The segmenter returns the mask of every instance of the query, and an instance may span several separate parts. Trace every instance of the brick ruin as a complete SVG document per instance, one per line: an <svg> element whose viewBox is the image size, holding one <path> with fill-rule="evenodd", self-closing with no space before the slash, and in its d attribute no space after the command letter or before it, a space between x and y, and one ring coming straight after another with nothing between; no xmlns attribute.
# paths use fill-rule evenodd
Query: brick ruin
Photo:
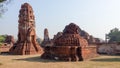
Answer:
<svg viewBox="0 0 120 68"><path fill-rule="evenodd" d="M55 40L59 37L63 35L63 32L59 32L55 35L54 36L53 40Z"/></svg>
<svg viewBox="0 0 120 68"><path fill-rule="evenodd" d="M96 44L100 43L100 39L98 38L93 37L93 36L88 34L86 31L82 30L80 30L80 35L88 41L88 44Z"/></svg>
<svg viewBox="0 0 120 68"><path fill-rule="evenodd" d="M4 42L5 43L13 45L15 42L14 37L11 35L7 35Z"/></svg>
<svg viewBox="0 0 120 68"><path fill-rule="evenodd" d="M99 45L97 45L97 52L100 54L115 55L120 55L120 44L116 43L109 43L111 44L107 43L103 43Z"/></svg>
<svg viewBox="0 0 120 68"><path fill-rule="evenodd" d="M12 46L11 46L8 44L2 44L0 47L0 53L9 53L9 51Z"/></svg>
<svg viewBox="0 0 120 68"><path fill-rule="evenodd" d="M9 52L10 48L14 45L15 41L13 36L11 35L6 35L5 41L4 42L0 47L0 51L1 53L8 52Z"/></svg>
<svg viewBox="0 0 120 68"><path fill-rule="evenodd" d="M88 59L96 56L97 55L96 51L96 47L94 46L88 46L88 44L87 40L80 36L80 30L79 26L75 25L77 24L71 23L68 25L67 25L63 31L62 35L58 37L54 40L54 45L52 46L47 46L44 48L44 52L45 51L41 57L41 58L46 59L53 59L57 60L70 61L80 61Z"/></svg>
<svg viewBox="0 0 120 68"><path fill-rule="evenodd" d="M18 30L18 39L16 44L10 49L10 53L12 54L19 55L26 55L37 54L41 54L42 53L42 49L36 40L36 36L35 25L35 18L33 14L33 10L31 6L27 3L24 3L21 7L20 11L19 12L19 19L18 23L19 21Z"/></svg>
<svg viewBox="0 0 120 68"><path fill-rule="evenodd" d="M48 29L46 28L45 27L44 34L44 41L49 41L50 40L49 37Z"/></svg>
<svg viewBox="0 0 120 68"><path fill-rule="evenodd" d="M85 31L81 29L79 29L79 35L88 41L88 44L97 44L101 43L100 39L98 38L96 38L89 34ZM63 32L59 32L55 35L54 36L53 41L57 38L63 34Z"/></svg>
<svg viewBox="0 0 120 68"><path fill-rule="evenodd" d="M42 47L48 46L52 46L53 44L52 40L49 38L49 36L48 29L46 27L44 30L44 39L42 43L41 44Z"/></svg>

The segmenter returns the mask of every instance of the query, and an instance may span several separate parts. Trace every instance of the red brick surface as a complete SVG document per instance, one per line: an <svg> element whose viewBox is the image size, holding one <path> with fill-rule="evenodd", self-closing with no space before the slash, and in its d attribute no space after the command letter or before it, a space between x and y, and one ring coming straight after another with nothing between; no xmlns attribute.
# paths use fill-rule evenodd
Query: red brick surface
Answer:
<svg viewBox="0 0 120 68"><path fill-rule="evenodd" d="M9 49L13 46L7 46L3 45L1 46L0 47L0 52L9 52Z"/></svg>
<svg viewBox="0 0 120 68"><path fill-rule="evenodd" d="M36 38L35 23L35 18L33 14L33 10L31 6L27 3L24 3L21 7L20 11L19 12L19 19L18 23L19 21L18 30L19 28L18 33L18 40L16 44L10 49L10 53L12 54L21 55L26 55L37 54L41 54L42 53L42 49L38 43L37 44Z"/></svg>
<svg viewBox="0 0 120 68"><path fill-rule="evenodd" d="M88 44L87 40L80 36L79 33L80 29L76 24L72 23L68 25L67 25L63 31L63 34L54 40L54 46L49 46L45 47L44 51L45 51L43 55L41 57L45 59L54 59L58 60L71 61L79 61L91 58L96 56L97 55L96 51L96 47L92 47L88 46Z"/></svg>

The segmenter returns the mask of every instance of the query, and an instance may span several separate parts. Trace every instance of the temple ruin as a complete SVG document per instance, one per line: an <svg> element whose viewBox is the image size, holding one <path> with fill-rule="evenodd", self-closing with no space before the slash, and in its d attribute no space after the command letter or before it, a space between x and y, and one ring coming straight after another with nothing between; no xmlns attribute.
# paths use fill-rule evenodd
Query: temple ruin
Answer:
<svg viewBox="0 0 120 68"><path fill-rule="evenodd" d="M7 35L4 42L5 43L13 45L15 42L14 37L11 35Z"/></svg>
<svg viewBox="0 0 120 68"><path fill-rule="evenodd" d="M52 40L49 38L49 33L47 28L45 28L44 31L44 39L42 43L41 42L42 47L48 46L52 46L53 44Z"/></svg>
<svg viewBox="0 0 120 68"><path fill-rule="evenodd" d="M19 18L18 23L19 21L18 28L18 39L16 44L10 49L10 53L12 54L21 55L26 55L37 54L41 54L42 53L42 49L36 40L36 36L35 25L35 17L34 16L32 7L27 3L24 3L21 7L20 11L19 12Z"/></svg>
<svg viewBox="0 0 120 68"><path fill-rule="evenodd" d="M63 31L64 32L60 35L62 36L57 37L54 41L54 45L52 46L46 46L44 50L45 51L41 57L41 58L46 59L53 59L57 60L72 61L80 61L91 58L97 56L96 49L96 47L94 46L88 46L88 44L87 40L80 36L80 30L79 26L75 25L77 24L71 23L68 25L67 25Z"/></svg>
<svg viewBox="0 0 120 68"><path fill-rule="evenodd" d="M0 53L9 53L10 48L14 45L15 41L13 36L11 35L6 35L6 37L4 41L4 43L2 43L1 47L0 45Z"/></svg>

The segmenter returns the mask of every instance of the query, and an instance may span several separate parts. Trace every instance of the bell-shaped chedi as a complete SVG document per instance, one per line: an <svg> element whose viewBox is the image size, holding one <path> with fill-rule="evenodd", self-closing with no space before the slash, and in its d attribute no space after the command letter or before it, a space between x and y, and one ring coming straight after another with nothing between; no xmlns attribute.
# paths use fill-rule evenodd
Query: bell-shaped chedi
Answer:
<svg viewBox="0 0 120 68"><path fill-rule="evenodd" d="M67 25L63 31L63 35L56 39L55 41L55 45L58 46L88 46L88 44L87 39L86 41L83 37L79 36L81 35L79 34L81 29L80 30L79 26L75 25L77 24L71 23L68 25Z"/></svg>
<svg viewBox="0 0 120 68"><path fill-rule="evenodd" d="M79 34L81 30L79 27L80 26L75 25L77 24L71 23L68 25L67 25L63 31L63 34Z"/></svg>
<svg viewBox="0 0 120 68"><path fill-rule="evenodd" d="M19 19L18 23L19 21L18 30L18 40L16 44L16 45L13 46L10 50L10 52L11 54L24 55L39 54L43 53L42 52L42 49L38 43L37 44L36 38L35 23L35 18L33 14L33 10L31 6L27 3L24 3L21 7L20 11L19 12Z"/></svg>
<svg viewBox="0 0 120 68"><path fill-rule="evenodd" d="M87 40L82 37L81 37L80 33L81 29L76 24L72 23L68 24L70 25L67 25L63 31L62 35L58 37L54 40L54 46L49 46L45 47L44 51L45 49L45 51L43 55L41 57L45 59L54 59L58 60L71 61L79 61L83 60L96 56L97 52L96 54L96 47L92 47L88 46L88 44Z"/></svg>

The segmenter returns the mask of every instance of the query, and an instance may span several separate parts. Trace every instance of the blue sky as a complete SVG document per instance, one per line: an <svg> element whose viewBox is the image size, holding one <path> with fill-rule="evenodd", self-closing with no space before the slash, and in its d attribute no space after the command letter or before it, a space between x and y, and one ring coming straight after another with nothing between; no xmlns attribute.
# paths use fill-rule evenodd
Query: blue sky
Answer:
<svg viewBox="0 0 120 68"><path fill-rule="evenodd" d="M80 28L86 31L90 34L96 37L98 37L104 39L105 33L108 33L111 29L116 28L114 27L120 28L120 0L14 0L7 6L8 8L8 10L3 16L0 20L0 34L8 34L13 35L16 37L17 37L18 31L18 16L21 5L22 4L26 2L28 2L33 8L36 21L36 32L39 37L43 38L44 30L46 28L48 28L49 34L51 39L57 32L58 32L63 30L65 26L72 22L73 22L81 27Z"/></svg>

